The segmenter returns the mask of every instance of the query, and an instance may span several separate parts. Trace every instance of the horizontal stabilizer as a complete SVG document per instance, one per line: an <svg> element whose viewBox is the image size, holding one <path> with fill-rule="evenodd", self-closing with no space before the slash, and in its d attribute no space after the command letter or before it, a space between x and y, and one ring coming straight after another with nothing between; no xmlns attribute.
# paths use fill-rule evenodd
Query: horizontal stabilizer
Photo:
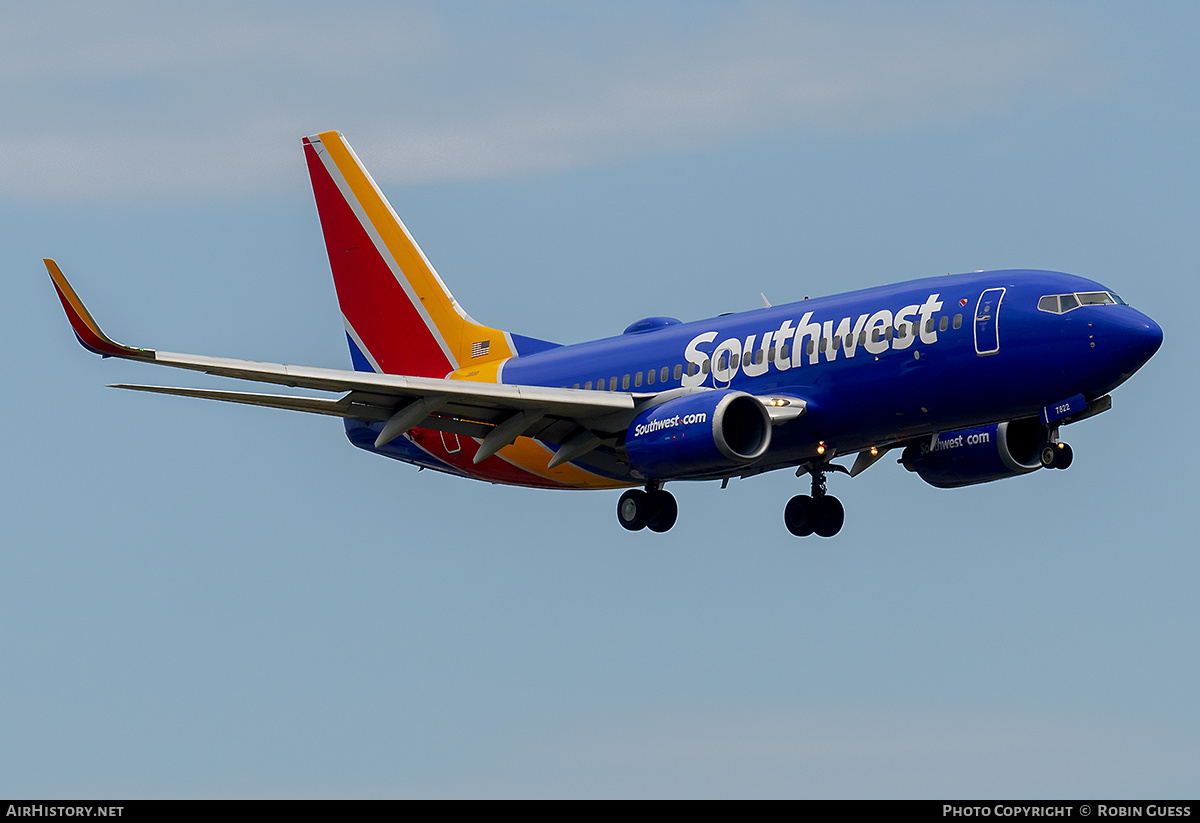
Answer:
<svg viewBox="0 0 1200 823"><path fill-rule="evenodd" d="M152 393L220 401L348 418L377 420L386 418L373 406L353 402L349 395L340 399L264 394L231 391L125 384L111 384L109 387Z"/></svg>

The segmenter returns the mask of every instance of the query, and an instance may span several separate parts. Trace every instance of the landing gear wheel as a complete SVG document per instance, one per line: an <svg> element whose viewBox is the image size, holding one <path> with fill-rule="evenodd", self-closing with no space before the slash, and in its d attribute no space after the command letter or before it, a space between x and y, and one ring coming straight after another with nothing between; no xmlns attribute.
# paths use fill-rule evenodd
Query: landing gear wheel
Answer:
<svg viewBox="0 0 1200 823"><path fill-rule="evenodd" d="M651 502L647 493L639 489L632 489L625 492L618 501L617 514L620 524L626 529L632 531L638 531L646 527L650 520L652 512Z"/></svg>
<svg viewBox="0 0 1200 823"><path fill-rule="evenodd" d="M835 470L846 471L843 467L827 462L819 464L802 465L797 471L797 476L806 471L812 475L812 495L798 495L789 500L784 512L785 525L790 533L800 538L814 533L822 537L832 537L839 533L844 523L845 513L840 501L826 493L826 473Z"/></svg>
<svg viewBox="0 0 1200 823"><path fill-rule="evenodd" d="M1069 467L1073 461L1073 451L1068 444L1059 442L1045 445L1040 452L1039 458L1042 466L1046 468L1065 469Z"/></svg>
<svg viewBox="0 0 1200 823"><path fill-rule="evenodd" d="M671 529L677 520L678 508L676 500L672 494L662 490L658 490L647 493L652 513L648 520L647 526L652 532L662 533Z"/></svg>
<svg viewBox="0 0 1200 823"><path fill-rule="evenodd" d="M1048 444L1043 446L1040 452L1039 457L1041 465L1045 468L1053 468L1056 462L1058 449L1052 444Z"/></svg>
<svg viewBox="0 0 1200 823"><path fill-rule="evenodd" d="M1073 463L1073 451L1069 445L1064 443L1060 443L1057 456L1055 461L1054 468L1066 470Z"/></svg>
<svg viewBox="0 0 1200 823"><path fill-rule="evenodd" d="M816 516L813 530L818 536L827 538L835 536L843 526L845 514L843 506L836 497L826 496L814 501L816 505Z"/></svg>
<svg viewBox="0 0 1200 823"><path fill-rule="evenodd" d="M785 526L790 533L798 537L805 537L813 534L816 517L816 502L809 495L797 495L789 500L785 508L784 515Z"/></svg>

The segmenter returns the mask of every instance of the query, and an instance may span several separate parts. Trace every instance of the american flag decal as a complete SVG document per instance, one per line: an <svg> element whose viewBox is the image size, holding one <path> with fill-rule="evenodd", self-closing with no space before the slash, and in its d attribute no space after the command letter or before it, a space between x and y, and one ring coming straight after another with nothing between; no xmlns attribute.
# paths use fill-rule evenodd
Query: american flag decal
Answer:
<svg viewBox="0 0 1200 823"><path fill-rule="evenodd" d="M471 350L471 357L474 358L486 355L488 353L490 345L490 340L486 340L473 343Z"/></svg>

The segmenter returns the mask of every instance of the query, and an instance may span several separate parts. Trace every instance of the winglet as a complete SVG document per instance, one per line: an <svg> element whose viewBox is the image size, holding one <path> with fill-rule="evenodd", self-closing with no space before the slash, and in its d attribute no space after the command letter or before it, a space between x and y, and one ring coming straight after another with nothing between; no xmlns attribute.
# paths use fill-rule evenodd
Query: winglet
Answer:
<svg viewBox="0 0 1200 823"><path fill-rule="evenodd" d="M155 355L153 350L134 348L116 343L102 331L67 280L54 260L48 258L43 261L53 282L69 321L80 343L89 350L105 357L111 356L147 360L153 360Z"/></svg>

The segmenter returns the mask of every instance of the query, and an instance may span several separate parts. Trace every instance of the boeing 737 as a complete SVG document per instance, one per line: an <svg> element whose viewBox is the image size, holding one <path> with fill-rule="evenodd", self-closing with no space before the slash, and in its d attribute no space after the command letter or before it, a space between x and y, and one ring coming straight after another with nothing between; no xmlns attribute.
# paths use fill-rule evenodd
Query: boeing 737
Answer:
<svg viewBox="0 0 1200 823"><path fill-rule="evenodd" d="M303 145L354 370L311 368L159 351L121 345L104 334L53 260L44 261L78 340L92 352L248 381L318 391L332 396L303 396L129 384L118 388L255 405L342 417L350 443L365 450L430 469L495 483L558 489L626 489L617 503L618 520L625 529L665 532L676 523L677 505L665 482L738 479L788 467L811 477L811 493L791 497L783 512L791 534L833 537L844 525L843 505L826 491L827 474L839 471L855 477L891 451L925 482L947 489L1071 465L1073 451L1060 437L1060 428L1110 409L1112 392L1150 359L1163 342L1160 327L1104 285L1078 276L1050 271L1006 270L933 277L686 323L666 316L640 319L614 337L565 346L481 325L460 307L340 132L304 137ZM833 460L854 457L849 468Z"/></svg>

